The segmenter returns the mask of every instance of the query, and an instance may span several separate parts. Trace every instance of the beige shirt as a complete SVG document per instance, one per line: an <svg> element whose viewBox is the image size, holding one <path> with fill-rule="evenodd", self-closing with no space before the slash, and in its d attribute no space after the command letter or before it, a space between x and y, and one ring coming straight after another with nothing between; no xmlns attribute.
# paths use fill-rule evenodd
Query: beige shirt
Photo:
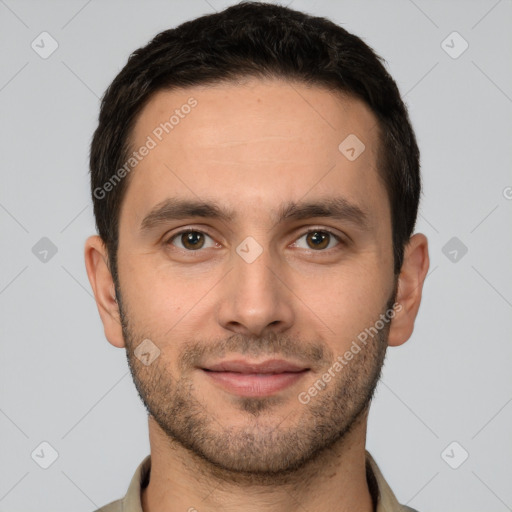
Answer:
<svg viewBox="0 0 512 512"><path fill-rule="evenodd" d="M367 479L369 487L373 500L376 505L375 512L417 512L413 509L406 506L400 505L392 491L383 476L378 466L368 451L366 451L366 463ZM133 476L127 492L124 498L114 501L94 512L143 512L141 504L141 489L147 486L149 482L151 463L150 455L147 455L137 468Z"/></svg>

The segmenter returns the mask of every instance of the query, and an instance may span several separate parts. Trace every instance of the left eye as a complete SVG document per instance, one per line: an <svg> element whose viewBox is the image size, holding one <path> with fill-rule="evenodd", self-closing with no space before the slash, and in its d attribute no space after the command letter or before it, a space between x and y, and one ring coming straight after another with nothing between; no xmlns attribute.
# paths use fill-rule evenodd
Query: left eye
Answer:
<svg viewBox="0 0 512 512"><path fill-rule="evenodd" d="M305 239L307 246L301 248L317 250L321 250L333 248L331 244L334 240L337 243L334 245L341 243L341 238L333 233L327 230L314 229L309 231L300 237L298 240ZM292 245L299 246L297 241Z"/></svg>

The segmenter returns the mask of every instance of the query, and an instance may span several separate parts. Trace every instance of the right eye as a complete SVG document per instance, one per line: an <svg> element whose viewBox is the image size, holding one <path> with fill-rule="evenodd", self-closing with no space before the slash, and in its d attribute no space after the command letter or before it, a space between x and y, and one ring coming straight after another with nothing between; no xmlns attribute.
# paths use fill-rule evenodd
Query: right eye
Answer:
<svg viewBox="0 0 512 512"><path fill-rule="evenodd" d="M205 237L209 238L213 243L210 247L214 247L215 243L211 237L207 234L201 231L197 230L190 229L186 229L178 232L174 234L166 241L166 245L172 245L186 251L190 252L194 252L200 249L205 248ZM177 240L181 245L181 246L175 244L173 240Z"/></svg>

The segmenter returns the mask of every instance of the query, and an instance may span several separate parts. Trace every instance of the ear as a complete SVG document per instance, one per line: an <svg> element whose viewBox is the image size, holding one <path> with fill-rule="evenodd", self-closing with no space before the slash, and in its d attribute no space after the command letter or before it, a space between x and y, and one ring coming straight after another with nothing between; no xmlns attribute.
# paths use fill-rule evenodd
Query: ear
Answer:
<svg viewBox="0 0 512 512"><path fill-rule="evenodd" d="M388 340L388 346L397 346L406 342L410 337L413 331L415 321L419 308L421 300L423 286L429 267L428 242L426 237L419 233L412 236L405 248L403 263L398 280L398 285L395 312L395 316L391 323Z"/></svg>
<svg viewBox="0 0 512 512"><path fill-rule="evenodd" d="M105 335L107 339L113 346L121 348L125 347L122 331L118 305L116 301L114 284L108 262L108 254L103 240L99 236L95 235L90 237L86 240L84 253L86 269L91 286L93 290L97 306L104 328Z"/></svg>

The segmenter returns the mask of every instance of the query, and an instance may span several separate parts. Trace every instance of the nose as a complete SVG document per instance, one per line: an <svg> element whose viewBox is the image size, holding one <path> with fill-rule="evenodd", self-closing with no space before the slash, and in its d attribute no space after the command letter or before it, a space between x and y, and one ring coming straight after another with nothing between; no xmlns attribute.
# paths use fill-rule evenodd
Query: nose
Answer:
<svg viewBox="0 0 512 512"><path fill-rule="evenodd" d="M237 252L233 256L233 267L222 282L219 292L220 299L217 311L219 324L225 329L246 335L263 336L271 329L275 333L284 332L292 326L294 321L293 294L287 285L281 266L266 248L254 261L250 262L242 257Z"/></svg>

